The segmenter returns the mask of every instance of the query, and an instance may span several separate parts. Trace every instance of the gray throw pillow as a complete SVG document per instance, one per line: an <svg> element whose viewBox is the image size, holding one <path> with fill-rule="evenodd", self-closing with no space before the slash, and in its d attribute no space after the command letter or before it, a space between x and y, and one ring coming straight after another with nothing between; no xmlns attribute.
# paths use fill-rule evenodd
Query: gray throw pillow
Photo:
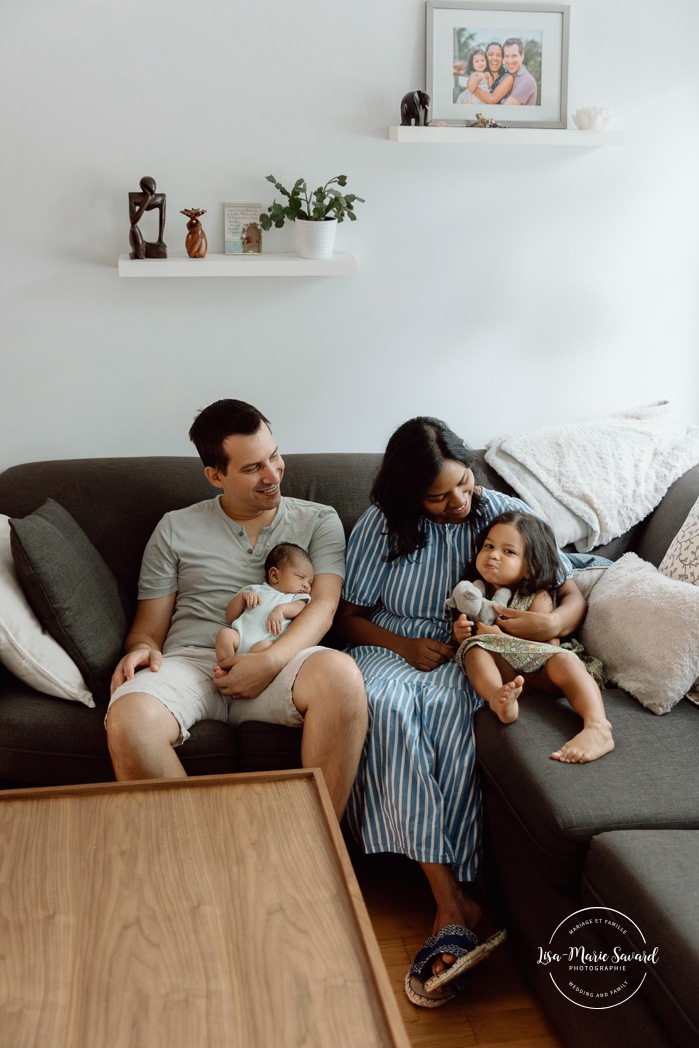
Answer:
<svg viewBox="0 0 699 1048"><path fill-rule="evenodd" d="M95 698L108 698L110 677L121 655L127 623L116 580L98 552L73 518L59 503L49 498L40 508L26 517L11 519L11 545L17 576L31 607L46 630L68 653L77 665Z"/></svg>

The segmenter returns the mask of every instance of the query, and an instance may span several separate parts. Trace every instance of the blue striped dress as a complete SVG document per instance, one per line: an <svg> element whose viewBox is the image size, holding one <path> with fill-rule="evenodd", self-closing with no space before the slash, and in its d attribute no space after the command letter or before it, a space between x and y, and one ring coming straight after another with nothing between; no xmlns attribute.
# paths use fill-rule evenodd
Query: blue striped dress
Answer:
<svg viewBox="0 0 699 1048"><path fill-rule="evenodd" d="M429 672L416 670L395 653L377 646L358 646L348 650L363 673L368 698L370 723L367 739L347 811L350 828L367 853L391 852L403 854L417 861L450 864L459 881L475 880L481 844L481 806L473 730L473 715L481 703L458 664L450 661ZM385 563L388 547L385 518L376 506L369 507L358 521L349 539L343 599L353 604L374 609L371 621L401 636L436 638L450 644L452 620L444 604L476 553L475 540L482 528L500 513L512 508L532 512L523 501L483 488L481 505L461 524L437 524L425 518L427 546L413 557Z"/></svg>

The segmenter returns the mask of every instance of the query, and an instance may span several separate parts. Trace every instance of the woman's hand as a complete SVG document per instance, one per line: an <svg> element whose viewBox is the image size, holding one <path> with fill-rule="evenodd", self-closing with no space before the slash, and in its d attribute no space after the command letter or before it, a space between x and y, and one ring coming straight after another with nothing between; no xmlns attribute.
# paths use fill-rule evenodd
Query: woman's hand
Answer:
<svg viewBox="0 0 699 1048"><path fill-rule="evenodd" d="M406 661L415 668L422 671L431 671L446 662L451 660L453 656L453 651L451 647L435 639L429 638L410 638L395 636L396 646L394 650Z"/></svg>
<svg viewBox="0 0 699 1048"><path fill-rule="evenodd" d="M495 604L494 608L498 616L497 624L502 632L514 637L541 642L548 642L557 635L555 630L554 615L530 611L519 611Z"/></svg>

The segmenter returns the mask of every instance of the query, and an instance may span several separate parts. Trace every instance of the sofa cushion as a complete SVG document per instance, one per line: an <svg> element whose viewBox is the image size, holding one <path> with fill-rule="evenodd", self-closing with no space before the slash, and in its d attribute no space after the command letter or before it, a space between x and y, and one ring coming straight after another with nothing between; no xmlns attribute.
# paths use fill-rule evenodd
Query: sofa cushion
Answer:
<svg viewBox="0 0 699 1048"><path fill-rule="evenodd" d="M44 694L93 706L94 701L77 667L65 650L44 630L30 606L18 581L11 550L9 518L0 514L0 659L18 678Z"/></svg>
<svg viewBox="0 0 699 1048"><path fill-rule="evenodd" d="M110 676L121 655L127 624L116 581L100 555L69 513L57 502L50 499L28 517L12 519L12 550L19 581L40 622L76 663L94 695L105 700L108 696Z"/></svg>
<svg viewBox="0 0 699 1048"><path fill-rule="evenodd" d="M667 713L690 689L699 675L699 587L667 578L652 565L630 552L609 567L590 592L588 613L581 631L582 642L588 652L602 660L608 679L629 691L647 708L658 714Z"/></svg>
<svg viewBox="0 0 699 1048"><path fill-rule="evenodd" d="M664 717L656 717L619 688L602 692L607 713L615 731L616 750L597 761L584 764L566 764L549 759L551 753L580 730L580 719L564 699L533 695L521 701L519 719L511 725L502 724L487 707L478 711L475 718L477 754L486 790L495 792L508 817L521 825L529 841L531 862L537 867L536 880L569 890L578 883L589 839L606 830L650 828L699 829L699 764L696 745L699 709L684 699Z"/></svg>
<svg viewBox="0 0 699 1048"><path fill-rule="evenodd" d="M640 936L628 945L635 951L658 949L657 963L649 963L643 986L644 995L662 1018L680 1045L693 1046L699 1043L699 997L696 992L696 980L699 969L699 894L695 889L699 867L699 831L645 830L605 833L592 840L585 864L581 899L587 905L608 907L620 911L638 926ZM605 924L597 926L605 939ZM634 934L632 927L627 925L628 934Z"/></svg>

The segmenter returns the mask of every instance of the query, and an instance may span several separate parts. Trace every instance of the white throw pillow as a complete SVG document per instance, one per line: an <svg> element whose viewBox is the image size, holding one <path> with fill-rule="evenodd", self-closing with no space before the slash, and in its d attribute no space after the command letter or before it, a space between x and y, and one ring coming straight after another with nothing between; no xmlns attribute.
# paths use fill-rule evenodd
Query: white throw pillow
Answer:
<svg viewBox="0 0 699 1048"><path fill-rule="evenodd" d="M590 592L588 612L581 633L582 644L589 653L600 658L610 679L633 695L647 708L658 714L666 713L687 693L699 675L699 587L669 578L633 553L626 553L621 559L610 565Z"/></svg>
<svg viewBox="0 0 699 1048"><path fill-rule="evenodd" d="M682 526L670 545L659 567L659 571L670 578L699 585L699 498L690 510ZM690 700L699 705L699 678L694 684L687 696Z"/></svg>
<svg viewBox="0 0 699 1048"><path fill-rule="evenodd" d="M10 544L9 517L0 514L0 661L21 680L46 695L80 702L92 708L95 703L78 668L66 652L41 626L27 601L17 580Z"/></svg>
<svg viewBox="0 0 699 1048"><path fill-rule="evenodd" d="M585 599L589 601L589 596L593 588L602 577L606 571L608 566L596 566L598 567L577 568L573 570L573 580L577 585Z"/></svg>

